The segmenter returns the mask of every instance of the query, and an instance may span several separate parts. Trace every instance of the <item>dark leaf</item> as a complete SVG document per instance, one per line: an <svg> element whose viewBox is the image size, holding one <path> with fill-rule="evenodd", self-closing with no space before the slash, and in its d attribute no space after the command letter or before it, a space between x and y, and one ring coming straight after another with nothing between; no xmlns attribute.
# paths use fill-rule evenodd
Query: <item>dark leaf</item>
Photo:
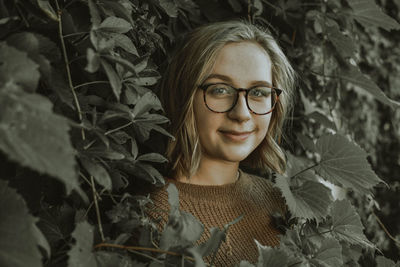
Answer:
<svg viewBox="0 0 400 267"><path fill-rule="evenodd" d="M111 190L111 179L108 173L105 168L98 163L96 163L87 158L81 156L80 160L82 164L89 173L89 174L93 176L97 183L98 183L108 190Z"/></svg>
<svg viewBox="0 0 400 267"><path fill-rule="evenodd" d="M1 234L0 245L0 266L27 267L25 266L42 267L42 257L38 246L42 246L49 253L50 250L49 245L43 235L35 224L37 219L30 214L23 198L13 189L7 186L7 182L0 180L0 230Z"/></svg>
<svg viewBox="0 0 400 267"><path fill-rule="evenodd" d="M39 66L28 57L26 52L22 52L14 48L9 46L4 42L0 42L0 89L6 85L14 84L23 88L28 91L35 91L39 80L40 74L38 70Z"/></svg>
<svg viewBox="0 0 400 267"><path fill-rule="evenodd" d="M77 174L75 168L75 151L71 144L69 134L69 124L65 118L52 112L52 103L46 98L37 94L29 94L21 91L16 88L11 88L7 87L0 92L0 149L11 159L19 163L20 165L28 167L39 172L48 174L60 180L66 187L68 193L73 189L80 191L77 179Z"/></svg>
<svg viewBox="0 0 400 267"><path fill-rule="evenodd" d="M102 65L109 80L115 96L116 96L117 100L119 100L121 92L122 87L122 83L120 78L115 70L109 63L104 60L101 59L101 65Z"/></svg>
<svg viewBox="0 0 400 267"><path fill-rule="evenodd" d="M169 17L177 17L178 15L178 8L176 2L173 0L159 0L160 6L162 7Z"/></svg>

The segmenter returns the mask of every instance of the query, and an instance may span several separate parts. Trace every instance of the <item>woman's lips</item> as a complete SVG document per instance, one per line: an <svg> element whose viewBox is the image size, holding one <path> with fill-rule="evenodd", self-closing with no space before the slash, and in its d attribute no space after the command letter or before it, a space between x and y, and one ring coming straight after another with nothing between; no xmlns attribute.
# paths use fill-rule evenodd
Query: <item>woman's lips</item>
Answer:
<svg viewBox="0 0 400 267"><path fill-rule="evenodd" d="M252 131L244 132L226 131L220 131L223 135L224 136L232 140L233 141L243 141L247 139L253 132Z"/></svg>

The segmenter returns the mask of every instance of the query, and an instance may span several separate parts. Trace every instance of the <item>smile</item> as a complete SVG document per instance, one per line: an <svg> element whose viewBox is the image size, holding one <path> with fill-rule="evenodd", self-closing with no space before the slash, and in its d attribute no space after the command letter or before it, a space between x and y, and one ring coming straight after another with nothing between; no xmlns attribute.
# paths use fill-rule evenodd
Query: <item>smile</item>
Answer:
<svg viewBox="0 0 400 267"><path fill-rule="evenodd" d="M233 141L243 141L247 139L253 132L253 131L246 132L242 132L226 131L220 131L224 137L225 137Z"/></svg>

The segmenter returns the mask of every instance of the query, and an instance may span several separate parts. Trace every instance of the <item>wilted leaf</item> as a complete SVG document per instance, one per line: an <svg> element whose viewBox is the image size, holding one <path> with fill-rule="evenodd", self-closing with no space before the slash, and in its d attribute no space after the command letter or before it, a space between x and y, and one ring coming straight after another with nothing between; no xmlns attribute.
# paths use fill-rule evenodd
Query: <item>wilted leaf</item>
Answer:
<svg viewBox="0 0 400 267"><path fill-rule="evenodd" d="M332 220L332 232L339 240L343 240L352 244L358 244L367 247L373 248L376 246L370 242L365 236L363 232L364 227L361 222L359 215L349 201L345 200L338 200L333 203L331 212Z"/></svg>
<svg viewBox="0 0 400 267"><path fill-rule="evenodd" d="M38 267L42 266L41 254L39 248L40 242L42 242L44 246L48 248L49 245L43 235L35 224L37 220L36 218L29 214L28 209L24 200L14 189L8 187L7 182L0 180L0 230L1 234L0 243L0 266L26 267L27 266Z"/></svg>
<svg viewBox="0 0 400 267"><path fill-rule="evenodd" d="M87 221L82 221L77 224L75 229L72 234L72 236L76 242L68 253L69 258L68 263L68 267L97 267L96 259L92 252L93 244L93 228Z"/></svg>
<svg viewBox="0 0 400 267"><path fill-rule="evenodd" d="M13 47L8 46L5 42L0 42L0 88L10 84L12 84L20 86L26 90L31 91L35 91L39 80L40 75L38 69L38 65L30 59L28 57L26 52L19 51Z"/></svg>
<svg viewBox="0 0 400 267"><path fill-rule="evenodd" d="M366 158L366 153L359 146L354 143L349 141L343 136L337 134L335 135L324 135L317 141L316 146L317 151L321 156L321 160L315 170L325 179L337 185L354 190L354 191L368 194L373 186L380 182L383 182L373 171Z"/></svg>
<svg viewBox="0 0 400 267"><path fill-rule="evenodd" d="M77 179L77 174L75 168L75 152L71 144L69 134L69 124L65 118L52 112L52 103L46 98L37 94L30 94L23 92L16 88L7 88L0 91L0 149L11 159L19 163L20 165L28 167L39 172L48 174L60 180L66 187L68 193L73 189L80 191Z"/></svg>
<svg viewBox="0 0 400 267"><path fill-rule="evenodd" d="M125 33L132 29L132 28L131 24L127 21L121 18L118 18L113 16L109 16L99 25L98 30L104 31L106 32L121 33Z"/></svg>
<svg viewBox="0 0 400 267"><path fill-rule="evenodd" d="M325 217L328 213L328 209L333 200L332 199L331 190L325 186L321 183L312 181L305 181L302 185L298 186L289 186L288 182L288 178L278 174L276 181L276 186L281 190L283 195L290 210L294 216L309 219L315 219L319 221Z"/></svg>
<svg viewBox="0 0 400 267"><path fill-rule="evenodd" d="M380 7L377 6L374 0L348 0L348 2L351 7L353 11L353 17L360 23L365 27L375 26L380 27L386 30L396 29L400 29L400 24L395 20L381 11Z"/></svg>

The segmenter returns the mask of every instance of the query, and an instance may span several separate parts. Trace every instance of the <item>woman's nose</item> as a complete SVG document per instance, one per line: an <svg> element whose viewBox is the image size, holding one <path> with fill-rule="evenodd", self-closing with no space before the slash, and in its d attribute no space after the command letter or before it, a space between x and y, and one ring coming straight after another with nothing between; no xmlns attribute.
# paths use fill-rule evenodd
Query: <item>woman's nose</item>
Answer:
<svg viewBox="0 0 400 267"><path fill-rule="evenodd" d="M234 120L241 121L245 121L250 119L251 117L251 111L248 109L246 101L246 92L243 91L238 93L238 99L235 106L234 105L233 109L228 112L228 117L229 117Z"/></svg>

